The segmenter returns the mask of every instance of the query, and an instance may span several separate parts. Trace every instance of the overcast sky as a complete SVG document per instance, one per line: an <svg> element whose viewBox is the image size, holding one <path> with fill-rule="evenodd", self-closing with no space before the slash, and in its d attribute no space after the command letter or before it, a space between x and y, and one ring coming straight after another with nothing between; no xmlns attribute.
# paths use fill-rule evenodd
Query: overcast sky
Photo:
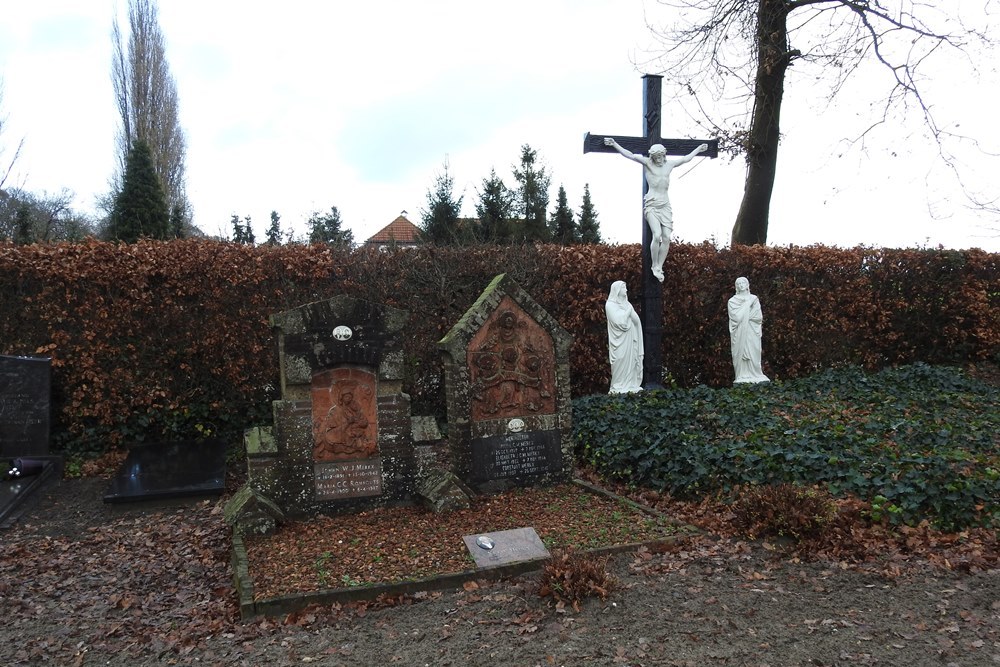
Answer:
<svg viewBox="0 0 1000 667"><path fill-rule="evenodd" d="M171 0L158 7L169 65L177 82L181 124L188 138L187 179L196 224L208 234L230 234L230 215L251 216L260 239L274 209L300 235L310 212L336 206L357 240L364 240L404 211L418 224L428 191L447 160L466 214L473 215L478 189L492 167L513 188L512 168L525 142L535 148L552 175L551 201L562 183L575 210L588 182L605 239L618 243L638 243L641 231L641 167L614 154L582 154L584 132L638 134L642 132L642 80L636 62L646 61L652 42L645 23L664 20L667 10L651 0L509 0L503 4L460 1L288 2ZM783 140L771 213L769 244L980 247L1000 252L1000 221L970 210L960 188L917 122L881 127L862 143L847 143L868 121L871 101L886 84L880 72L867 72L831 106L806 73L791 70L782 113ZM92 213L113 172L116 115L110 79L112 0L6 1L0 26L0 77L5 85L1 111L8 119L0 144L8 158L21 137L25 144L11 181L34 192L72 190L76 209ZM968 189L996 197L1000 132L994 118L999 79L995 56L979 54L968 62L945 61L927 86L942 124L979 140L955 145ZM741 161L698 159L676 172L671 187L677 240L726 244L741 197L745 170ZM663 126L664 136L700 138L693 123L666 99ZM963 4L991 10L989 0Z"/></svg>

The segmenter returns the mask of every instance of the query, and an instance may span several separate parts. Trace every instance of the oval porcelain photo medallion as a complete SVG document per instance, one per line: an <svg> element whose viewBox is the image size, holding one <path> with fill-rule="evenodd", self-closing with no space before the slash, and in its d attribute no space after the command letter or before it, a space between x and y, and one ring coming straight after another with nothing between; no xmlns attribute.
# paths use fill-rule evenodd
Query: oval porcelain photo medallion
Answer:
<svg viewBox="0 0 1000 667"><path fill-rule="evenodd" d="M353 331L348 327L343 325L339 325L333 330L332 334L335 339L339 341L345 341L350 339L353 335Z"/></svg>
<svg viewBox="0 0 1000 667"><path fill-rule="evenodd" d="M522 432L525 428L525 423L522 419L518 418L512 418L508 423L508 428L509 432L516 433Z"/></svg>

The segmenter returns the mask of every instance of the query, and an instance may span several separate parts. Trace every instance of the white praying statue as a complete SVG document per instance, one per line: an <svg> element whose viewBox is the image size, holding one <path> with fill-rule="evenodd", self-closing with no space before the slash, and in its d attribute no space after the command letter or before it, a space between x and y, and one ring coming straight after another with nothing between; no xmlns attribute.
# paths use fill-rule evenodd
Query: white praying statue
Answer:
<svg viewBox="0 0 1000 667"><path fill-rule="evenodd" d="M661 284L664 280L663 266L668 254L673 225L672 210L668 194L671 172L674 167L691 161L695 156L708 150L708 144L701 144L690 153L677 159L667 159L665 146L657 143L650 147L648 157L632 153L619 145L614 138L606 137L603 144L613 148L621 155L643 165L647 188L643 204L643 214L651 233L650 249L651 263L651 272Z"/></svg>
<svg viewBox="0 0 1000 667"><path fill-rule="evenodd" d="M762 311L758 297L750 293L748 279L740 276L735 282L736 294L728 300L729 329L731 336L731 347L735 378L734 383L756 383L769 382L769 378L762 372L761 361Z"/></svg>
<svg viewBox="0 0 1000 667"><path fill-rule="evenodd" d="M638 315L628 300L625 281L616 281L612 284L606 306L609 355L611 370L611 384L609 393L629 393L642 391L644 346L641 323Z"/></svg>

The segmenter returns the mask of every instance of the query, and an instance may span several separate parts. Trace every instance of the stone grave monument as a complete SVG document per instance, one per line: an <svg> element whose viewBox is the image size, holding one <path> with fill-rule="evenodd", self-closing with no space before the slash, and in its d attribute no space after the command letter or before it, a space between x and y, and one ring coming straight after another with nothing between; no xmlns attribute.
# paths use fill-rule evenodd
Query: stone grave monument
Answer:
<svg viewBox="0 0 1000 667"><path fill-rule="evenodd" d="M46 456L49 450L51 375L51 359L45 358L0 356L0 458Z"/></svg>
<svg viewBox="0 0 1000 667"><path fill-rule="evenodd" d="M255 531L269 523L268 515L306 516L319 513L333 513L409 501L414 494L415 464L409 398L402 390L403 363L402 338L408 315L405 311L340 295L270 316L270 323L278 338L281 399L272 403L273 427L253 429L246 434L249 473L248 486L231 501L226 516L243 516Z"/></svg>
<svg viewBox="0 0 1000 667"><path fill-rule="evenodd" d="M496 493L514 486L557 483L572 478L572 462L569 351L573 337L510 278L503 273L495 278L471 307L439 343L443 356L447 399L449 459L453 475L479 493Z"/></svg>
<svg viewBox="0 0 1000 667"><path fill-rule="evenodd" d="M51 414L51 358L0 356L0 525L15 518L28 498L43 485L61 477L62 458L49 455L49 445Z"/></svg>

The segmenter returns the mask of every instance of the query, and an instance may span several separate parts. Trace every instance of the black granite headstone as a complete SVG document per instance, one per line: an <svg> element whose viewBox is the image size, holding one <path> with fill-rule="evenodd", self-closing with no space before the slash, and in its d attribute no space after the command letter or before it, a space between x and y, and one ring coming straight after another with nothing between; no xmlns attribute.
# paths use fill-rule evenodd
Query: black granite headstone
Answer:
<svg viewBox="0 0 1000 667"><path fill-rule="evenodd" d="M224 442L215 440L202 441L188 441L142 445L131 448L125 461L110 485L103 499L105 503L123 503L222 494L225 488L226 463Z"/></svg>
<svg viewBox="0 0 1000 667"><path fill-rule="evenodd" d="M0 356L0 458L47 456L49 449L51 374L51 358Z"/></svg>

